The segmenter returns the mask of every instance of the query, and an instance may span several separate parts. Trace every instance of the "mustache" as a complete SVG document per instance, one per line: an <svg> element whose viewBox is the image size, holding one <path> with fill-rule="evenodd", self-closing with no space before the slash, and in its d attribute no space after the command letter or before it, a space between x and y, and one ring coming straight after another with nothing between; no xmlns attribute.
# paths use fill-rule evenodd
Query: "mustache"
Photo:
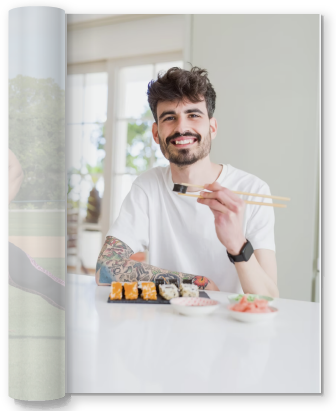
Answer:
<svg viewBox="0 0 336 411"><path fill-rule="evenodd" d="M184 133L182 133L176 132L176 133L171 136L170 136L166 138L166 145L168 145L171 141L172 140L178 137L187 136L189 136L197 138L197 141L200 142L201 140L201 135L197 133L192 133L188 131Z"/></svg>

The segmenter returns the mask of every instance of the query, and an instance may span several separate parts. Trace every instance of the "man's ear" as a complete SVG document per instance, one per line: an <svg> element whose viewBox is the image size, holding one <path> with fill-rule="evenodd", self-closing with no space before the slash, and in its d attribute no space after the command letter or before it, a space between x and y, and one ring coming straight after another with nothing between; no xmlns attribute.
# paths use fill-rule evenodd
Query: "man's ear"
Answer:
<svg viewBox="0 0 336 411"><path fill-rule="evenodd" d="M152 132L154 141L158 144L159 144L158 127L157 123L155 121L152 126Z"/></svg>
<svg viewBox="0 0 336 411"><path fill-rule="evenodd" d="M214 139L216 137L217 133L217 121L213 116L210 120L210 125L211 139Z"/></svg>

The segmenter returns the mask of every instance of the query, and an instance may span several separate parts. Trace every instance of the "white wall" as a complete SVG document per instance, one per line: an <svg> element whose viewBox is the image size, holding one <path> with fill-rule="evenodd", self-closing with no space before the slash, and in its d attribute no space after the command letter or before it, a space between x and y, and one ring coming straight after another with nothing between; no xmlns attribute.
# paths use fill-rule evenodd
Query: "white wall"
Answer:
<svg viewBox="0 0 336 411"><path fill-rule="evenodd" d="M318 243L318 179L319 139L319 15L193 15L191 21L190 60L195 65L208 69L210 79L217 93L217 106L215 114L219 125L219 131L212 148L211 159L216 162L225 162L258 176L269 184L273 194L292 198L287 208L275 210L276 218L275 230L278 268L278 281L281 297L311 301L313 279L316 273L316 266Z"/></svg>
<svg viewBox="0 0 336 411"><path fill-rule="evenodd" d="M97 26L68 30L68 64L80 63L94 61L140 56L151 54L179 51L183 49L185 28L185 15L165 15L159 16L155 15L152 17L139 18L134 20L117 22L113 24L100 25L99 21L97 21Z"/></svg>

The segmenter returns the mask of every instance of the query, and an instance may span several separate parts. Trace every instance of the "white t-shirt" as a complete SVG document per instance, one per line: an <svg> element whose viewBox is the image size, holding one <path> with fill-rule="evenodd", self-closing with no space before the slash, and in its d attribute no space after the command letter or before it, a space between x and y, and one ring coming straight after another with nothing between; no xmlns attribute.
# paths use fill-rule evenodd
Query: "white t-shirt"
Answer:
<svg viewBox="0 0 336 411"><path fill-rule="evenodd" d="M218 239L215 231L214 216L209 207L199 203L194 197L181 196L174 192L170 166L154 168L142 174L135 180L129 193L123 202L119 216L108 232L106 236L114 236L128 245L134 253L149 249L149 264L164 269L208 277L213 280L220 290L241 293L242 291L235 265L230 262L227 255L226 249ZM267 249L275 251L274 234L274 211L272 207L252 205L246 205L244 218L243 229L245 236L251 243L254 249ZM235 168L230 165L223 165L222 171L217 180L221 185L235 191L254 193L270 194L270 190L267 184L255 176ZM272 202L270 199L242 196L244 200Z"/></svg>

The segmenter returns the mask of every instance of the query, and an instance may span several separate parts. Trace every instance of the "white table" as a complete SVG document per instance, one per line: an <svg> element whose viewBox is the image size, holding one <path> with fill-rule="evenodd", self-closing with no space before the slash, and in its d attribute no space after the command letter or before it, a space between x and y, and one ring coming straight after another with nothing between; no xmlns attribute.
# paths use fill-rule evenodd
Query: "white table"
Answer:
<svg viewBox="0 0 336 411"><path fill-rule="evenodd" d="M230 318L226 308L228 292L208 292L210 297L224 303L217 311L207 317L187 317L175 314L171 305L117 304L106 303L111 287L97 286L93 277L69 274L67 285L68 297L67 320L67 392L72 393L321 393L321 375L320 304L290 300L276 299L275 306L280 310L278 315L272 322L253 324L240 323Z"/></svg>

